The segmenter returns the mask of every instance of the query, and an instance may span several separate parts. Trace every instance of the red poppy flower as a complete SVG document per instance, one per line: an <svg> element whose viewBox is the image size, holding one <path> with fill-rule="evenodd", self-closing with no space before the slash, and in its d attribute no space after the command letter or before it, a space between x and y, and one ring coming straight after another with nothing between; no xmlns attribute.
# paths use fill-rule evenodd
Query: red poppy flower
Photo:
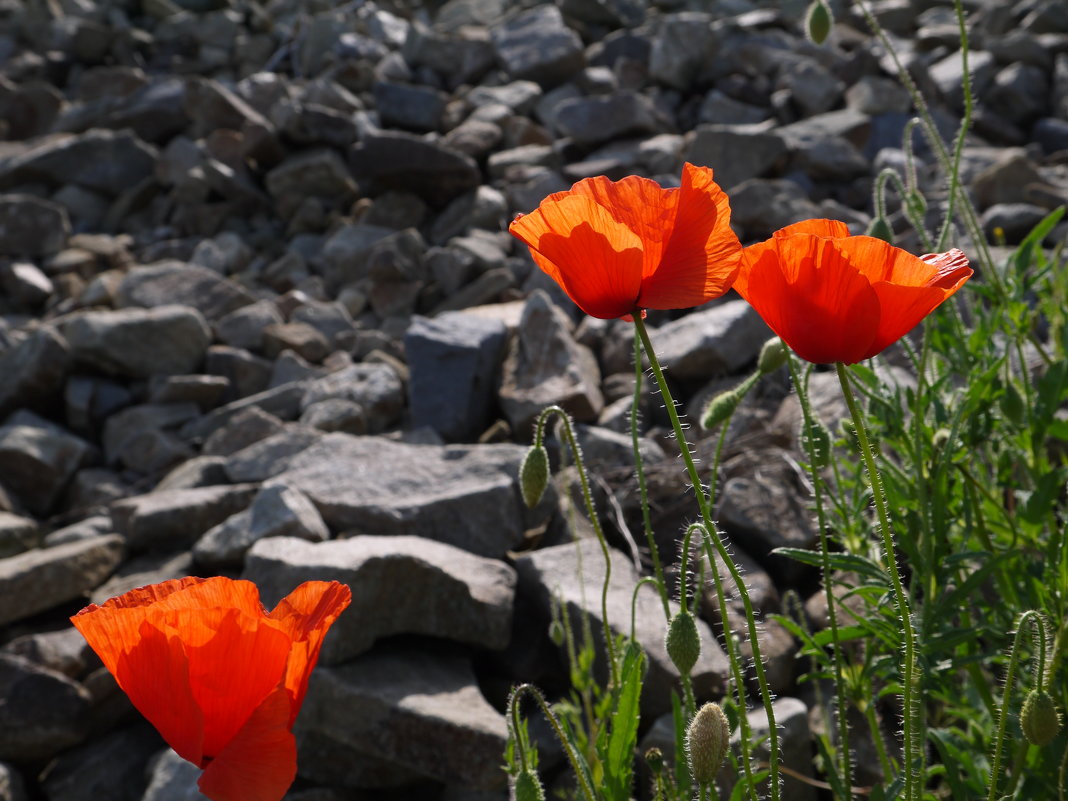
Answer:
<svg viewBox="0 0 1068 801"><path fill-rule="evenodd" d="M612 319L626 316L641 309L669 309L695 307L726 292L737 271L742 246L730 226L730 210L727 196L713 180L713 170L686 163L683 169L680 187L664 189L650 179L632 175L615 183L602 175L577 182L570 190L550 195L532 212L514 219L508 231L528 245L535 263L559 284L582 310L593 317Z"/></svg>
<svg viewBox="0 0 1068 801"><path fill-rule="evenodd" d="M206 579L189 577L135 589L101 605L91 604L70 618L143 716L151 722L177 754L205 769L197 785L213 801L280 801L296 776L296 745L290 730L299 710L326 631L351 600L349 588L337 582L305 582L266 614L254 583L218 577Z"/></svg>
<svg viewBox="0 0 1068 801"><path fill-rule="evenodd" d="M755 309L773 331L802 358L815 363L855 363L874 356L902 337L954 292L973 274L965 254L958 250L916 257L875 237L849 235L846 224L830 220L810 220L782 228L767 241L745 248L734 287Z"/></svg>

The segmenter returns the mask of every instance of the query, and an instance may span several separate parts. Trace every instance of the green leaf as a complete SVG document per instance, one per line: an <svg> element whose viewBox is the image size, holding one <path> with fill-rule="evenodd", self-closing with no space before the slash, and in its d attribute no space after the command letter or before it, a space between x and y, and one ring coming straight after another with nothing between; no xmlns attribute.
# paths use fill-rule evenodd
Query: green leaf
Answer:
<svg viewBox="0 0 1068 801"><path fill-rule="evenodd" d="M837 570L856 573L884 585L889 586L887 577L882 567L875 562L865 557L849 553L836 552L828 555L828 561L832 570ZM771 554L785 556L811 566L822 567L823 563L823 558L820 552L806 549L786 547L781 547L773 550Z"/></svg>
<svg viewBox="0 0 1068 801"><path fill-rule="evenodd" d="M1062 470L1054 470L1043 475L1038 481L1034 490L1030 493L1022 507L1020 515L1027 522L1038 525L1043 522L1052 509L1065 484L1065 476Z"/></svg>
<svg viewBox="0 0 1068 801"><path fill-rule="evenodd" d="M608 801L628 801L632 793L632 771L640 716L639 705L643 675L644 655L640 647L632 643L625 649L619 687L614 691L615 701L610 730L602 756L605 771L604 788Z"/></svg>

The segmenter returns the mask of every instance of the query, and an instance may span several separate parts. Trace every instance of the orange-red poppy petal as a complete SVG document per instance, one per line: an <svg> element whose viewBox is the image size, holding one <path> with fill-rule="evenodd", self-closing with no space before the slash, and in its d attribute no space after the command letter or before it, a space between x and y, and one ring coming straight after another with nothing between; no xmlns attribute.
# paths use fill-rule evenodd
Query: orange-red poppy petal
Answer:
<svg viewBox="0 0 1068 801"><path fill-rule="evenodd" d="M351 591L347 586L336 582L309 581L299 586L278 604L269 616L293 640L283 685L290 694L292 713L294 720L304 699L310 674L316 662L326 633L336 619L351 603Z"/></svg>
<svg viewBox="0 0 1068 801"><path fill-rule="evenodd" d="M538 264L557 280L570 297L587 313L594 317L616 318L636 309L641 280L643 257L641 239L591 198L580 194L568 194L555 201L544 201L538 209L513 221L509 230L533 249Z"/></svg>
<svg viewBox="0 0 1068 801"><path fill-rule="evenodd" d="M919 259L935 268L935 275L928 281L928 285L941 287L954 292L973 275L968 258L961 250L954 248L947 252L939 254L923 254Z"/></svg>
<svg viewBox="0 0 1068 801"><path fill-rule="evenodd" d="M296 740L288 728L291 715L289 694L281 686L264 699L222 751L206 767L198 782L201 792L213 801L281 801L296 776Z"/></svg>
<svg viewBox="0 0 1068 801"><path fill-rule="evenodd" d="M747 283L743 295L771 328L802 358L817 363L860 361L876 335L879 317L878 299L867 280L851 267L846 256L837 251L832 240L802 234L772 241L771 246L747 249L743 260Z"/></svg>
<svg viewBox="0 0 1068 801"><path fill-rule="evenodd" d="M737 275L741 253L739 242L730 225L730 209L728 197L714 181L712 169L686 163L684 167L674 228L655 273L645 275L638 304L643 308L664 309L685 308L699 305L726 292Z"/></svg>
<svg viewBox="0 0 1068 801"><path fill-rule="evenodd" d="M849 230L847 225L841 221L826 219L809 219L786 226L773 233L773 238L777 239L799 234L809 234L820 237L831 238L844 238L849 236Z"/></svg>

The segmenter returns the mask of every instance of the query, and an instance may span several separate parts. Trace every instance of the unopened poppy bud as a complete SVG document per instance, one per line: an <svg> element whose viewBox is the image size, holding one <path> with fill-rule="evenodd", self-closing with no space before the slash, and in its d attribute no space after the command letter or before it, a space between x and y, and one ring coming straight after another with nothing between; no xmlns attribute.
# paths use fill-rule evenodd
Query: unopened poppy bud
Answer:
<svg viewBox="0 0 1068 801"><path fill-rule="evenodd" d="M813 0L806 13L806 32L810 40L815 44L820 45L827 39L833 24L833 18L830 9L823 0Z"/></svg>
<svg viewBox="0 0 1068 801"><path fill-rule="evenodd" d="M786 363L787 354L784 345L779 337L773 337L765 342L760 352L757 364L758 370L763 376L772 372L778 369Z"/></svg>
<svg viewBox="0 0 1068 801"><path fill-rule="evenodd" d="M521 493L524 501L529 508L535 508L542 496L548 483L549 473L549 462L547 450L540 444L534 444L527 452L520 467L519 477Z"/></svg>
<svg viewBox="0 0 1068 801"><path fill-rule="evenodd" d="M652 775L655 777L659 776L663 770L663 754L660 748L652 747L645 752L644 757Z"/></svg>
<svg viewBox="0 0 1068 801"><path fill-rule="evenodd" d="M1005 385L999 399L999 405L1001 410L1005 417L1013 423L1019 425L1024 422L1026 410L1024 401L1014 381L1009 381Z"/></svg>
<svg viewBox="0 0 1068 801"><path fill-rule="evenodd" d="M688 675L696 663L701 651L701 644L694 616L687 611L676 614L669 625L665 643L667 652L673 663L682 675Z"/></svg>
<svg viewBox="0 0 1068 801"><path fill-rule="evenodd" d="M530 770L523 770L517 775L514 787L514 801L544 801L545 795L541 784L538 778L534 772Z"/></svg>
<svg viewBox="0 0 1068 801"><path fill-rule="evenodd" d="M706 703L699 710L687 729L686 738L687 753L692 777L699 785L710 785L721 768L729 746L729 723L725 714L720 706L714 703Z"/></svg>
<svg viewBox="0 0 1068 801"><path fill-rule="evenodd" d="M887 219L883 216L877 216L872 220L867 229L866 233L868 236L880 239L890 244L894 244L894 233Z"/></svg>
<svg viewBox="0 0 1068 801"><path fill-rule="evenodd" d="M932 436L932 445L937 450L944 448L950 437L950 430L944 427L941 427L936 430Z"/></svg>
<svg viewBox="0 0 1068 801"><path fill-rule="evenodd" d="M1039 746L1045 746L1055 738L1061 727L1060 715L1052 696L1044 690L1032 689L1025 698L1020 715L1020 723L1024 734L1029 743Z"/></svg>
<svg viewBox="0 0 1068 801"><path fill-rule="evenodd" d="M831 454L831 441L829 432L820 420L813 418L806 427L803 423L801 433L802 443L806 448L806 453L812 461L812 466L821 470L830 464Z"/></svg>
<svg viewBox="0 0 1068 801"><path fill-rule="evenodd" d="M558 647L563 645L565 638L565 633L563 625L559 619L553 619L549 626L548 633L550 640Z"/></svg>
<svg viewBox="0 0 1068 801"><path fill-rule="evenodd" d="M740 403L742 396L735 388L720 393L711 399L705 409L701 419L701 424L703 428L710 430L729 419Z"/></svg>

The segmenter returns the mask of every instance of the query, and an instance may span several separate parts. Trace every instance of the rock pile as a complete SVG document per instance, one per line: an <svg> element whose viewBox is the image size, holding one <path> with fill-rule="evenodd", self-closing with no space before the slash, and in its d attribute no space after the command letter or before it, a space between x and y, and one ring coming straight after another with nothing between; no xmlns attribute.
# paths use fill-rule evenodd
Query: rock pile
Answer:
<svg viewBox="0 0 1068 801"><path fill-rule="evenodd" d="M537 412L555 402L573 414L615 546L609 620L622 632L646 554L629 465L632 337L625 322L583 319L504 230L508 219L585 176L642 174L670 184L685 160L712 167L730 195L737 232L748 242L794 220L823 215L867 226L873 177L886 166L902 172L911 99L893 78L891 60L857 13L840 7L830 42L818 48L803 39L801 0L562 0L551 2L364 0L0 0L0 800L189 799L194 778L138 717L65 618L86 603L169 577L219 573L256 580L268 606L306 578L340 578L356 599L329 638L299 723L300 775L289 798L503 799L504 702L512 683L531 680L555 693L566 689L566 668L546 632L552 605L604 629L593 593L604 567L589 535L565 468L537 510L523 507L514 478ZM1068 196L1068 6L1056 0L977 5L969 20L976 117L961 166L988 231L1012 243ZM794 461L796 413L781 381L768 383L740 411L721 480L720 520L741 555L762 611L777 611L780 587L812 588L797 568L767 556L773 546L812 542ZM683 400L694 406L750 368L768 331L742 300L727 298L690 314L651 314L652 336ZM962 62L951 4L932 0L877 0L869 5L950 136L964 109ZM656 397L643 399L643 444L661 556L670 561L693 510ZM639 637L652 659L642 718L654 743L675 672L663 654L663 614L656 599L639 594ZM708 611L697 681L702 696L718 697L726 681L718 615ZM793 690L793 644L784 630L768 625L766 649L780 694ZM935 202L941 189L932 149L916 136L917 179ZM808 732L802 707L792 752L807 772ZM560 755L546 740L543 764L551 775ZM891 219L906 244L913 244L899 211Z"/></svg>

